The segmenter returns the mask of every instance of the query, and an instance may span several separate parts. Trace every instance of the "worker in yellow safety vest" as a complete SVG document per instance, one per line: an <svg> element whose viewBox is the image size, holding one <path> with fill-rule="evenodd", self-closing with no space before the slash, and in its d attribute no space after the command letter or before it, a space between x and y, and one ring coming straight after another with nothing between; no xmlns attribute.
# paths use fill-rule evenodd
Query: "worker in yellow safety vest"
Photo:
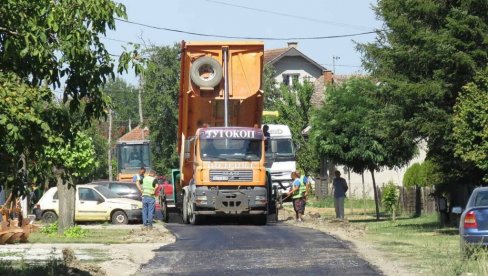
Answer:
<svg viewBox="0 0 488 276"><path fill-rule="evenodd" d="M288 196L292 196L293 204L296 216L296 222L303 222L303 217L305 210L307 190L306 184L302 181L305 180L300 176L300 172L294 171L291 175L293 182L292 190L289 191Z"/></svg>
<svg viewBox="0 0 488 276"><path fill-rule="evenodd" d="M143 215L142 213L143 220L143 224L146 229L152 229L153 217L155 209L155 189L157 184L157 180L155 177L155 173L151 171L143 178L142 183L142 193Z"/></svg>

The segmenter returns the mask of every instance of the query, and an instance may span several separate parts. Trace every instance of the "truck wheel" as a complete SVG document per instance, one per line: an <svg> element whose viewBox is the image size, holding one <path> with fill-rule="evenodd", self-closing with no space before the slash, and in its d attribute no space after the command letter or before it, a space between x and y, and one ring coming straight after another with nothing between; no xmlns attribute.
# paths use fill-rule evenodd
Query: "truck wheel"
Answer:
<svg viewBox="0 0 488 276"><path fill-rule="evenodd" d="M125 212L118 210L113 213L111 217L112 224L128 224L128 218Z"/></svg>
<svg viewBox="0 0 488 276"><path fill-rule="evenodd" d="M169 217L167 204L166 200L162 199L164 200L161 200L160 207L161 205L161 211L163 215L163 222L168 223L169 221Z"/></svg>
<svg viewBox="0 0 488 276"><path fill-rule="evenodd" d="M56 222L58 218L55 212L51 211L46 211L42 214L42 218L41 218L44 223L46 223L50 224Z"/></svg>
<svg viewBox="0 0 488 276"><path fill-rule="evenodd" d="M195 204L193 204L189 203L191 204L190 206L191 208L189 217L190 219L190 223L193 225L197 225L202 224L203 220L203 216L201 215L197 215L193 212L195 209Z"/></svg>
<svg viewBox="0 0 488 276"><path fill-rule="evenodd" d="M223 74L222 72L222 68L219 62L215 59L211 57L205 56L197 59L192 65L190 71L190 76L192 81L199 87L212 88L216 86L221 82Z"/></svg>
<svg viewBox="0 0 488 276"><path fill-rule="evenodd" d="M189 194L185 193L183 198L182 215L184 225L189 223L188 208L188 204L189 200L188 195Z"/></svg>

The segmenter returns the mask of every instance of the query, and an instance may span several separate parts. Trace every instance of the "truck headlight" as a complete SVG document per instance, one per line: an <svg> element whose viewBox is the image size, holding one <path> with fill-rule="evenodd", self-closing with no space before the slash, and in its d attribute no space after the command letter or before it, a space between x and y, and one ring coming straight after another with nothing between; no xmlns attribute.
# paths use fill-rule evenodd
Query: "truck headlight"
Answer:
<svg viewBox="0 0 488 276"><path fill-rule="evenodd" d="M138 205L136 204L131 204L131 208L132 210L139 209L140 209Z"/></svg>
<svg viewBox="0 0 488 276"><path fill-rule="evenodd" d="M203 205L207 204L207 196L203 195L199 195L201 196L196 196L196 203L199 204L203 204Z"/></svg>

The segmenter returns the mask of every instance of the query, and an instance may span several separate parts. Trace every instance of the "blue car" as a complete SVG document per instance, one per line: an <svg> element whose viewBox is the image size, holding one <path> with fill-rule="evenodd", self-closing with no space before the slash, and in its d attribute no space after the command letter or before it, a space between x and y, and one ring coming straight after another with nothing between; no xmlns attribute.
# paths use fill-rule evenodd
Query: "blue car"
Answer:
<svg viewBox="0 0 488 276"><path fill-rule="evenodd" d="M488 187L483 187L479 188L476 188L472 193L467 204L466 208L462 214L460 220L459 230L461 242L461 253L465 256L469 255L471 251L470 249L475 245L484 247L488 247ZM459 207L453 209L453 213L460 213L461 209Z"/></svg>

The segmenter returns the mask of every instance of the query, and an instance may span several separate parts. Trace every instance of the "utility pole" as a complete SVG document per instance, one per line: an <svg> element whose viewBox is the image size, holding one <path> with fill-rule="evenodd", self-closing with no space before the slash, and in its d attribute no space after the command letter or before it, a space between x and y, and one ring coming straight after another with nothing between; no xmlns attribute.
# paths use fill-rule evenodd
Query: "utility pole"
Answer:
<svg viewBox="0 0 488 276"><path fill-rule="evenodd" d="M128 129L129 127L129 132L132 131L131 126L131 118L129 118Z"/></svg>
<svg viewBox="0 0 488 276"><path fill-rule="evenodd" d="M335 76L336 73L336 68L335 70L336 63L335 65L336 60L338 60L341 58L338 56L334 56L332 57L333 59L333 72Z"/></svg>
<svg viewBox="0 0 488 276"><path fill-rule="evenodd" d="M111 181L113 180L112 173L112 162L111 153L112 127L112 111L113 110L109 109L109 113L108 115L109 121L108 140L108 167L109 181Z"/></svg>
<svg viewBox="0 0 488 276"><path fill-rule="evenodd" d="M141 73L140 86L138 92L138 97L139 111L140 121L139 125L142 131L141 132L142 140L144 140L145 139L144 134L143 123L143 119L142 102L142 98L143 80L143 76Z"/></svg>

